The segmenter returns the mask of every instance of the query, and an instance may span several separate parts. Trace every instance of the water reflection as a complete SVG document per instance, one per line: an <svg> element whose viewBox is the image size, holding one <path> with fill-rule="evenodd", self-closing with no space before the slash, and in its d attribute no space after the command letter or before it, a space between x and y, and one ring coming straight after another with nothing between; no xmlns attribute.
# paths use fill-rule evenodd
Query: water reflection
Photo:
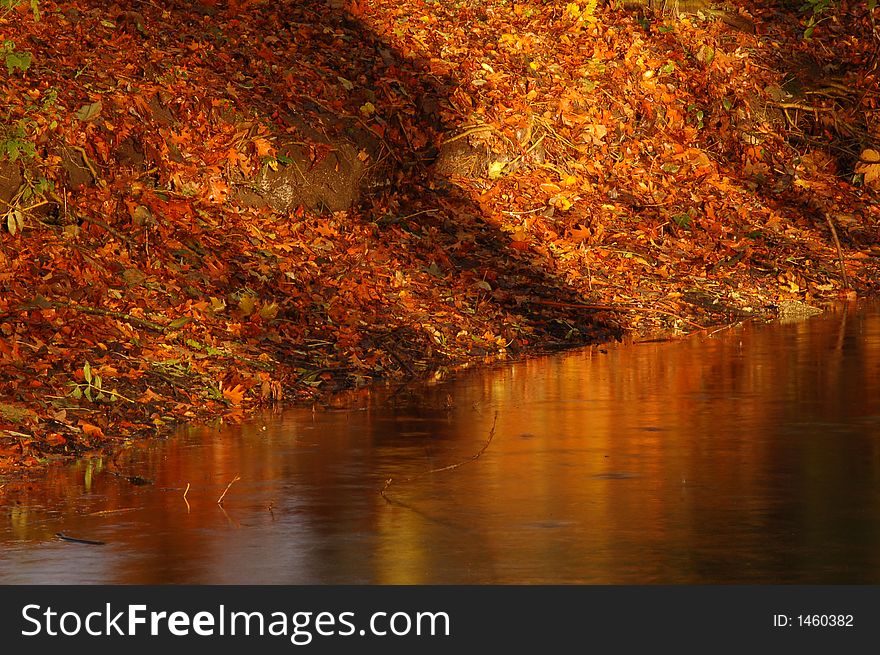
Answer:
<svg viewBox="0 0 880 655"><path fill-rule="evenodd" d="M134 446L110 460L90 460L50 471L44 484L6 496L6 521L0 528L0 582L149 583L689 583L748 582L879 583L880 572L880 307L842 308L806 322L784 325L745 325L702 339L588 350L464 374L454 381L420 389L362 395L352 411L289 411L248 425L193 429L168 442ZM428 472L469 458L484 445L497 415L495 438L481 458L448 471ZM96 547L59 541L56 533L108 542ZM152 480L150 485L131 484L131 475ZM221 506L216 501L237 475ZM379 494L389 477L388 502Z"/></svg>

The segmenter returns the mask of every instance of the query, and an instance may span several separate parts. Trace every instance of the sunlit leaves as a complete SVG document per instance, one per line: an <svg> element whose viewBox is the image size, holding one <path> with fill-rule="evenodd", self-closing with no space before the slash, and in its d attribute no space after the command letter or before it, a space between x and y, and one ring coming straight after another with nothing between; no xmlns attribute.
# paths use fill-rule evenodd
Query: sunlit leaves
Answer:
<svg viewBox="0 0 880 655"><path fill-rule="evenodd" d="M828 52L770 24L759 38L707 20L656 19L647 31L638 28L636 15L592 2L423 2L375 0L346 4L362 22L330 20L323 3L259 3L258 12L214 13L208 23L156 2L137 5L150 35L112 7L70 19L54 11L37 25L19 19L3 75L8 117L0 127L0 155L31 198L10 196L0 210L1 363L15 362L0 393L19 394L36 408L63 402L109 435L130 433L256 403L425 372L439 361L457 363L515 348L528 352L550 336L590 338L582 310L558 307L532 311L537 301L609 304L672 302L690 288L743 294L757 308L783 294L832 296L842 288L828 257L827 226L797 208L818 207L845 228L846 264L854 271L871 259L856 250L874 240L877 212L844 183L878 186L880 158L867 137L860 157L817 156L821 139L815 133L793 145L761 109L784 102L783 121L808 113L792 105L814 101L825 132L852 115L824 110L844 102L767 96L763 90L782 81L776 63L792 51L828 58ZM348 154L359 168L382 171L380 183L345 212L316 210L295 199L281 211L250 200L259 171L310 172L341 150L308 134L332 136L366 129L381 149L356 141ZM442 176L432 169L432 148L475 125L464 150L478 155L468 176ZM38 179L65 181L55 145L77 146L107 185L39 187ZM619 326L663 327L661 319L620 317ZM855 18L840 48L855 48ZM848 61L869 61L868 48L848 53ZM15 57L24 44L35 51L32 63ZM854 69L843 84L865 91ZM809 249L812 264L790 256ZM289 142L308 154L293 156Z"/></svg>
<svg viewBox="0 0 880 655"><path fill-rule="evenodd" d="M880 187L880 152L869 148L862 151L859 162L855 168L855 173L863 175L864 185L872 187Z"/></svg>
<svg viewBox="0 0 880 655"><path fill-rule="evenodd" d="M493 161L489 163L488 174L489 179L495 180L501 177L505 168L506 163L502 161Z"/></svg>

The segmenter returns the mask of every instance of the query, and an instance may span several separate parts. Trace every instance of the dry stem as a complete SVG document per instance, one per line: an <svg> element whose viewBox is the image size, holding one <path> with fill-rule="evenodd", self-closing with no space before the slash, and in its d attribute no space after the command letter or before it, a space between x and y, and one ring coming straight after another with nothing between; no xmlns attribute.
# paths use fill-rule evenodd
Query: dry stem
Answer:
<svg viewBox="0 0 880 655"><path fill-rule="evenodd" d="M222 501L232 485L237 481L241 479L237 474L228 485L217 501L217 504L222 506Z"/></svg>
<svg viewBox="0 0 880 655"><path fill-rule="evenodd" d="M497 410L493 419L493 423L486 441L480 449L472 456L464 460L442 467L431 469L421 474L402 479L400 482L408 482L428 476L437 473L456 469L470 462L477 460L487 449L494 438L498 414ZM380 493L385 500L390 503L395 503L387 495L387 491L390 486L395 480L394 478L388 478Z"/></svg>

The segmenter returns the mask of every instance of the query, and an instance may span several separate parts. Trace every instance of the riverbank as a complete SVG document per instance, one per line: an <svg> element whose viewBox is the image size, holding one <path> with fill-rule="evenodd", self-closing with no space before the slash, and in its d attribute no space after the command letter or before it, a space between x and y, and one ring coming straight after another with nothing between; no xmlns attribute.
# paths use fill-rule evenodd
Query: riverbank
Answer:
<svg viewBox="0 0 880 655"><path fill-rule="evenodd" d="M826 19L805 40L806 16L742 4L735 22L704 13L674 16L570 3L363 2L142 3L134 12L96 2L41 3L37 21L27 2L0 17L7 72L0 77L3 96L14 99L2 130L0 180L0 471L38 469L49 461L118 446L127 440L166 434L178 423L220 417L236 422L267 403L323 403L339 390L441 376L456 367L625 338L677 338L832 300L877 293L880 213L871 151L877 134L877 61L871 59L874 20L862 3L846 4L845 21Z"/></svg>

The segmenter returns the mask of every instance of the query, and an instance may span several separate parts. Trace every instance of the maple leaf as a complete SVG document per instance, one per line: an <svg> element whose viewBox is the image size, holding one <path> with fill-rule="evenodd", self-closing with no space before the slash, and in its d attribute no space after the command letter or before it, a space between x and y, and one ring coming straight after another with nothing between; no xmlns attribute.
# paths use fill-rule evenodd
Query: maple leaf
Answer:
<svg viewBox="0 0 880 655"><path fill-rule="evenodd" d="M213 179L209 181L208 199L215 202L224 202L230 193L230 189L228 185L225 181L218 179Z"/></svg>
<svg viewBox="0 0 880 655"><path fill-rule="evenodd" d="M265 138L261 137L256 137L253 141L257 154L260 157L270 156L273 152L274 148L270 141Z"/></svg>

